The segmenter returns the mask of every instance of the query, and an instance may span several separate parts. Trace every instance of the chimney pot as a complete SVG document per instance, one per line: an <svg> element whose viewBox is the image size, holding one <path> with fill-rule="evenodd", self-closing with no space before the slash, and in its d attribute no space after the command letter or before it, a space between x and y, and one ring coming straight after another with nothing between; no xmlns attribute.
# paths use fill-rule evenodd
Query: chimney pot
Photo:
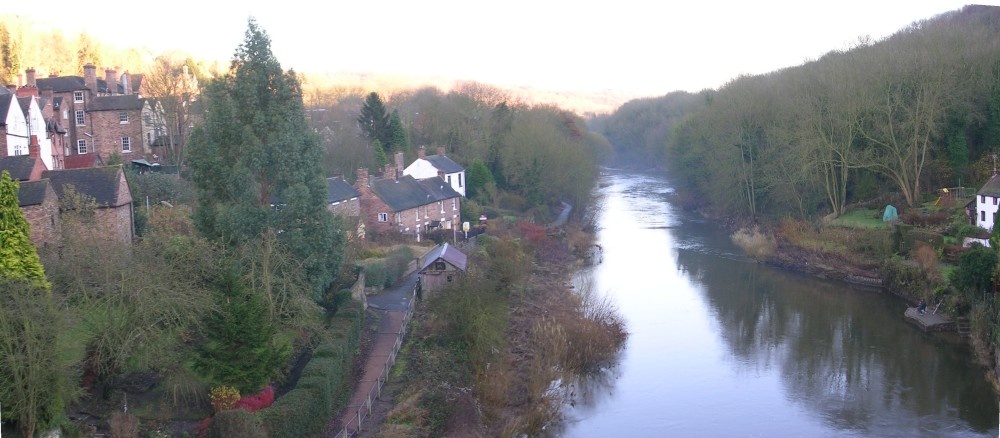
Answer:
<svg viewBox="0 0 1000 438"><path fill-rule="evenodd" d="M445 147L442 147L440 146L436 148L437 155L442 156L446 155L445 154Z"/></svg>
<svg viewBox="0 0 1000 438"><path fill-rule="evenodd" d="M118 94L117 85L116 81L117 73L115 69L107 68L105 72L106 77L105 77L107 89L109 94Z"/></svg>
<svg viewBox="0 0 1000 438"><path fill-rule="evenodd" d="M84 66L84 82L85 86L89 89L93 95L98 95L96 72L96 66L89 63Z"/></svg>
<svg viewBox="0 0 1000 438"><path fill-rule="evenodd" d="M27 81L27 87L37 87L36 76L36 70L32 67L25 70Z"/></svg>

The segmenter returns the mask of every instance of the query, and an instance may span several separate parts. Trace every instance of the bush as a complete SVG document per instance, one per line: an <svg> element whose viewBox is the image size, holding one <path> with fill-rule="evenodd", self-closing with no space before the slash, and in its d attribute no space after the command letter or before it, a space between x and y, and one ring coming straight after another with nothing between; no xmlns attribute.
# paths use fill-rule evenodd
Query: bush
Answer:
<svg viewBox="0 0 1000 438"><path fill-rule="evenodd" d="M232 409L220 412L213 418L205 433L208 438L222 438L233 437L256 438L267 438L262 428L260 419L250 413L242 409Z"/></svg>
<svg viewBox="0 0 1000 438"><path fill-rule="evenodd" d="M217 413L226 410L232 409L240 399L240 393L236 388L226 385L222 385L212 389L210 393L210 401L213 408Z"/></svg>
<svg viewBox="0 0 1000 438"><path fill-rule="evenodd" d="M775 246L774 241L756 227L751 229L745 228L736 231L731 237L732 241L738 246L742 248L750 257L757 259L763 258L773 253Z"/></svg>
<svg viewBox="0 0 1000 438"><path fill-rule="evenodd" d="M908 265L897 260L889 259L884 262L880 269L880 273L883 280L883 285L887 291L912 300L916 300L922 297L926 291L931 290L930 285L921 269L915 266Z"/></svg>
<svg viewBox="0 0 1000 438"><path fill-rule="evenodd" d="M359 303L352 302L344 304L330 322L330 339L316 347L314 354L303 370L302 375L294 388L270 406L260 410L255 414L259 420L262 428L270 438L294 438L319 435L332 415L346 406L350 388L348 378L351 372L352 353L357 351L363 319Z"/></svg>
<svg viewBox="0 0 1000 438"><path fill-rule="evenodd" d="M379 288L383 288L387 282L388 276L388 272L385 263L381 261L369 262L364 268L365 276L366 274L366 285Z"/></svg>
<svg viewBox="0 0 1000 438"><path fill-rule="evenodd" d="M259 393L242 397L234 406L235 409L241 409L251 413L267 407L273 403L275 398L274 394L274 390L272 386L268 386Z"/></svg>

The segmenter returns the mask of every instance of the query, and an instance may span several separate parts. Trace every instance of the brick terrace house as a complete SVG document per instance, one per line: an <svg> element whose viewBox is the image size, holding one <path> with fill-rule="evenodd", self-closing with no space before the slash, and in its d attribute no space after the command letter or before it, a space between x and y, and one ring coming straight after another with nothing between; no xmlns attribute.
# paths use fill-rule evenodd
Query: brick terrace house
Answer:
<svg viewBox="0 0 1000 438"><path fill-rule="evenodd" d="M327 206L327 210L333 213L347 217L358 217L361 215L360 210L360 192L345 181L342 176L326 178L328 191Z"/></svg>
<svg viewBox="0 0 1000 438"><path fill-rule="evenodd" d="M85 168L43 172L43 177L50 180L54 190L60 199L64 198L68 187L72 186L77 192L94 198L97 204L96 219L96 227L103 233L123 242L131 242L135 235L133 217L132 197L121 165Z"/></svg>
<svg viewBox="0 0 1000 438"><path fill-rule="evenodd" d="M10 174L12 179L16 181L34 181L42 178L42 174L46 169L43 162L39 158L28 155L0 157L0 171L7 170Z"/></svg>
<svg viewBox="0 0 1000 438"><path fill-rule="evenodd" d="M25 88L37 88L46 102L51 101L52 121L65 127L67 163L75 163L81 160L69 160L69 156L76 155L93 154L95 163L106 163L112 153L130 154L135 158L149 151L143 128L143 111L154 111L136 91L141 84L141 75L118 74L116 70L106 69L105 79L98 79L95 65L89 64L84 67L84 76L51 76L47 78L35 78L35 69L26 70L27 84Z"/></svg>
<svg viewBox="0 0 1000 438"><path fill-rule="evenodd" d="M396 153L395 164L387 165L381 178L369 178L368 169L358 169L355 187L360 193L360 205L363 221L368 229L378 232L397 231L405 235L412 235L420 242L422 234L438 229L455 229L459 228L461 195L457 192L441 177L418 179L408 175L402 175L402 153Z"/></svg>

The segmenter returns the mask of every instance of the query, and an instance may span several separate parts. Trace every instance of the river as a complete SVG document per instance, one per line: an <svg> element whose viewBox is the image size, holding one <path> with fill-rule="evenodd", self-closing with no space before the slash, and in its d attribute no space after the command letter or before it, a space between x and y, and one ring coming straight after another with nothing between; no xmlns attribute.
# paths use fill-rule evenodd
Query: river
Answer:
<svg viewBox="0 0 1000 438"><path fill-rule="evenodd" d="M603 171L597 213L598 242L603 248L602 262L578 274L577 281L611 297L627 321L630 337L617 366L577 387L575 403L565 409L566 422L553 434L567 437L764 436L998 436L998 402L982 370L973 364L970 348L946 336L926 334L903 321L904 301L876 290L822 280L751 262L735 249L722 229L710 221L677 208L666 202L673 188L663 175Z"/></svg>

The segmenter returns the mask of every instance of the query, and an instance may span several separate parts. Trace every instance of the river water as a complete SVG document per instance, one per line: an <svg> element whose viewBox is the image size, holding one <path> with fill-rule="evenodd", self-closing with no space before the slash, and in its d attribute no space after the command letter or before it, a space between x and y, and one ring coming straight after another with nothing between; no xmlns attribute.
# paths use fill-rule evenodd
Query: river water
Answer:
<svg viewBox="0 0 1000 438"><path fill-rule="evenodd" d="M876 290L821 280L751 262L742 256L716 224L668 204L671 185L663 175L635 174L605 170L599 191L598 242L603 248L603 262L578 274L577 281L611 297L625 318L631 334L618 365L577 388L576 401L565 409L566 423L554 434L567 437L760 436L998 436L998 401L980 368L972 365L971 350L947 336L926 334L903 321L904 301Z"/></svg>

